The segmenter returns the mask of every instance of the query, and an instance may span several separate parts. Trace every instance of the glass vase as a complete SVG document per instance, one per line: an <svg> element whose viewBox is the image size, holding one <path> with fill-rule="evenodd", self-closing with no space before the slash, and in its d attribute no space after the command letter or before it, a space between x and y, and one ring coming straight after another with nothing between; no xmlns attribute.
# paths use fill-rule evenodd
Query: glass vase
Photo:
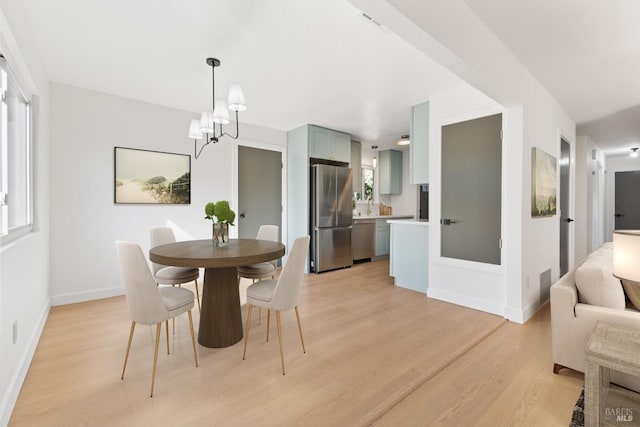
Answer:
<svg viewBox="0 0 640 427"><path fill-rule="evenodd" d="M212 235L213 246L218 247L223 247L227 245L229 241L229 224L225 223L213 223L213 237Z"/></svg>

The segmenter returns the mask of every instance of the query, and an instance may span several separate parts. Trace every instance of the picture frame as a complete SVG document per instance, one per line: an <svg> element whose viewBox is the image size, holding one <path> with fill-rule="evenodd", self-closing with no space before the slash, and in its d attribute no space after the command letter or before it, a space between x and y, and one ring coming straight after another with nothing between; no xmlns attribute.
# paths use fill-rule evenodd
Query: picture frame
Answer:
<svg viewBox="0 0 640 427"><path fill-rule="evenodd" d="M532 179L531 202L531 218L551 217L556 215L557 187L557 159L550 154L536 147L532 147Z"/></svg>
<svg viewBox="0 0 640 427"><path fill-rule="evenodd" d="M113 195L115 204L147 204L151 205L166 204L175 205L190 204L191 200L191 155L114 146L114 191Z"/></svg>

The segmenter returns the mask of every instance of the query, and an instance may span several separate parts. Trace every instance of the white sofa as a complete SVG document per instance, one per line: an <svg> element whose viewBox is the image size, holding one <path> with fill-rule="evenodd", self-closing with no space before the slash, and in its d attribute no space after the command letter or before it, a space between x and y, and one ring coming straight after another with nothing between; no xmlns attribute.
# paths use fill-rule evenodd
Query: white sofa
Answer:
<svg viewBox="0 0 640 427"><path fill-rule="evenodd" d="M551 311L553 372L557 374L563 368L569 368L581 372L585 371L585 350L587 342L598 321L640 329L640 312L630 304L625 304L624 292L621 283L611 275L612 263L612 243L606 243L601 247L592 253L579 265L566 274L551 287L550 294ZM640 391L640 379L618 374L612 373L612 382ZM595 305L588 302L587 294L592 300L599 299L608 306ZM588 288L585 283L591 286L596 282L602 286L595 289L597 295L593 296L594 287ZM614 286L619 283L619 290ZM576 282L576 274L578 278L578 286ZM580 287L585 292L579 292Z"/></svg>

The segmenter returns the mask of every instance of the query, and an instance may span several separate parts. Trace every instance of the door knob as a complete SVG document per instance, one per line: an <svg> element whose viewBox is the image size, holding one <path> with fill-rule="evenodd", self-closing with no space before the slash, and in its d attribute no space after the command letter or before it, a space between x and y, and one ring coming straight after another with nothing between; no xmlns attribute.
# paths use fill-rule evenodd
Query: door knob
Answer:
<svg viewBox="0 0 640 427"><path fill-rule="evenodd" d="M615 214L615 217L622 217L626 215L623 214Z"/></svg>
<svg viewBox="0 0 640 427"><path fill-rule="evenodd" d="M245 213L244 211L240 213L239 217L241 218L245 218Z"/></svg>
<svg viewBox="0 0 640 427"><path fill-rule="evenodd" d="M570 218L567 218L565 221L568 223L575 221L574 220Z"/></svg>
<svg viewBox="0 0 640 427"><path fill-rule="evenodd" d="M440 221L442 225L448 225L455 224L459 221L452 220L447 218L444 218Z"/></svg>

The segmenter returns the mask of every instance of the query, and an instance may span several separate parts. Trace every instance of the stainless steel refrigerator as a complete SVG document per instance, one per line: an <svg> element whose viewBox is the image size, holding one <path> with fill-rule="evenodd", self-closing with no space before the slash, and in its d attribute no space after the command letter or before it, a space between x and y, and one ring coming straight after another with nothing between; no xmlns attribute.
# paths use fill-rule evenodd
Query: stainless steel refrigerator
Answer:
<svg viewBox="0 0 640 427"><path fill-rule="evenodd" d="M352 173L351 168L321 164L316 164L311 167L311 270L317 273L329 270L351 266L353 262L352 257L351 239L352 233Z"/></svg>

